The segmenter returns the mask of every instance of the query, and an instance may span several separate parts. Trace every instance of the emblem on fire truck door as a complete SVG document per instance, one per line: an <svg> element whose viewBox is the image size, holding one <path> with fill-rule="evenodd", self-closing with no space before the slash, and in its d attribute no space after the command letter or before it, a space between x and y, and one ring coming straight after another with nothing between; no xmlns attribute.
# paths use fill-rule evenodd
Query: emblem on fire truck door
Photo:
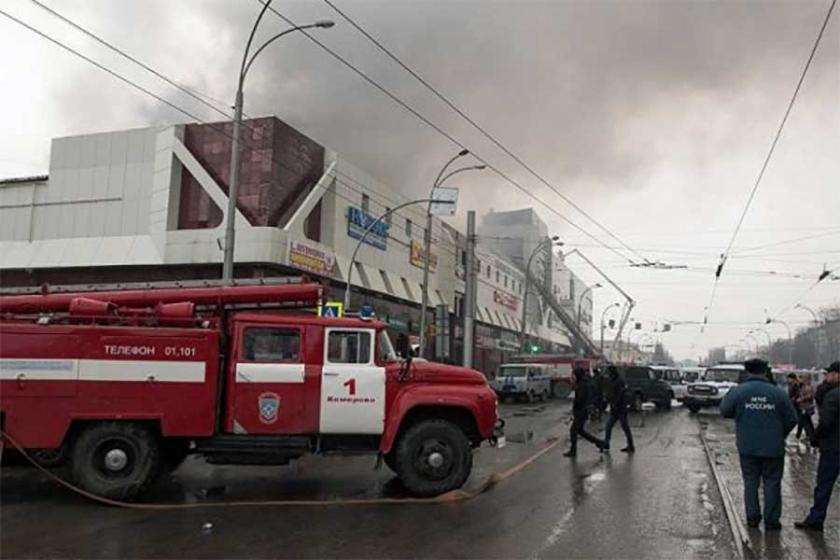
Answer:
<svg viewBox="0 0 840 560"><path fill-rule="evenodd" d="M267 392L259 395L258 400L258 406L260 421L266 424L272 424L277 421L279 406L279 396L275 393Z"/></svg>

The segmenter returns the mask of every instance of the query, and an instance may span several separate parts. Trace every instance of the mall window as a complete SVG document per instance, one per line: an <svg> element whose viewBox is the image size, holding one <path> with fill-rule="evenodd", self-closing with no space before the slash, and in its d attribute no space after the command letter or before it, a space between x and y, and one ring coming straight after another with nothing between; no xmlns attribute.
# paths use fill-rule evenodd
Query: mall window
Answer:
<svg viewBox="0 0 840 560"><path fill-rule="evenodd" d="M384 220L383 219L384 222L387 226L391 226L392 220L391 208L387 207L385 207Z"/></svg>
<svg viewBox="0 0 840 560"><path fill-rule="evenodd" d="M405 235L410 239L412 235L412 223L410 219L406 219L405 230Z"/></svg>
<svg viewBox="0 0 840 560"><path fill-rule="evenodd" d="M491 269L490 265L488 265L486 271L486 276L488 279L491 278Z"/></svg>
<svg viewBox="0 0 840 560"><path fill-rule="evenodd" d="M507 288L508 286L508 277L506 274L504 277L504 287Z"/></svg>
<svg viewBox="0 0 840 560"><path fill-rule="evenodd" d="M370 206L370 197L366 194L362 194L362 197L361 208L364 213L369 214Z"/></svg>
<svg viewBox="0 0 840 560"><path fill-rule="evenodd" d="M500 281L500 271L497 270L496 273L496 280L495 278L497 285Z"/></svg>

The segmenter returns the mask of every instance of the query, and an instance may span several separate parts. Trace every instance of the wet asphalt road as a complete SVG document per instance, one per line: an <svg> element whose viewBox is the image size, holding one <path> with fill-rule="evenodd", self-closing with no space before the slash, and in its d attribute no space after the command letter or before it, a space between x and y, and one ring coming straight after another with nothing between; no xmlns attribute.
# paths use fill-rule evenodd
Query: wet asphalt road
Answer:
<svg viewBox="0 0 840 560"><path fill-rule="evenodd" d="M97 505L57 488L26 467L4 467L0 497L0 543L3 557L192 558L255 557L611 558L732 558L735 553L722 508L699 437L700 423L679 407L671 412L652 412L631 416L639 450L634 457L615 451L605 458L583 441L576 460L561 457L565 445L558 445L518 474L471 500L453 503L348 506L333 505L146 511L125 510ZM188 502L290 498L319 499L400 496L402 491L387 470L373 471L371 457L313 458L298 461L293 467L211 468L193 459L156 487L149 501ZM512 405L503 408L512 442L503 450L484 448L476 455L476 469L467 486L477 489L489 474L511 467L543 447L550 436L567 433L568 403L552 403L544 407ZM623 446L623 433L614 431L613 450Z"/></svg>
<svg viewBox="0 0 840 560"><path fill-rule="evenodd" d="M749 538L747 553L759 558L784 559L840 559L840 480L834 490L823 534L793 529L793 522L802 520L807 514L811 506L818 458L818 452L801 442L797 442L791 434L787 439L785 468L782 486L782 531L777 533L744 527ZM701 413L698 420L705 425L707 441L714 454L718 470L722 476L734 501L739 519L745 519L742 482L733 426L733 422L721 418L716 414Z"/></svg>

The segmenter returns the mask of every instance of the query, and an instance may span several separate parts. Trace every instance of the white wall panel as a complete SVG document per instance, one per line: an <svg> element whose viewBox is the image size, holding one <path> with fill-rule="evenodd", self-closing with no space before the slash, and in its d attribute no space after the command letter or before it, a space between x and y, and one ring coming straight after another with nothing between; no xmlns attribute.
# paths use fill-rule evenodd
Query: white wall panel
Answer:
<svg viewBox="0 0 840 560"><path fill-rule="evenodd" d="M142 162L144 158L145 142L145 129L129 130L128 133L127 158L126 160L129 164Z"/></svg>
<svg viewBox="0 0 840 560"><path fill-rule="evenodd" d="M137 211L136 204L138 203L138 199L134 197L127 197L123 200L122 209L122 215L123 219L121 229L121 235L133 235L138 231L137 222Z"/></svg>
<svg viewBox="0 0 840 560"><path fill-rule="evenodd" d="M122 202L116 201L118 202L108 202L103 205L104 223L104 230L103 235L108 236L122 236Z"/></svg>
<svg viewBox="0 0 840 560"><path fill-rule="evenodd" d="M149 196L141 196L137 201L135 211L136 209L136 234L148 234L150 231L149 225L150 207L151 200Z"/></svg>
<svg viewBox="0 0 840 560"><path fill-rule="evenodd" d="M71 200L89 200L93 198L94 188L94 167L84 167L79 169L77 178L78 184L78 188Z"/></svg>
<svg viewBox="0 0 840 560"><path fill-rule="evenodd" d="M126 168L124 162L122 163L113 163L109 166L108 175L108 183L106 193L106 198L112 198L124 196L124 190Z"/></svg>
<svg viewBox="0 0 840 560"><path fill-rule="evenodd" d="M97 135L87 135L81 137L78 142L79 146L79 157L76 164L81 168L94 166L97 148Z"/></svg>
<svg viewBox="0 0 840 560"><path fill-rule="evenodd" d="M111 146L109 160L112 165L117 165L121 166L126 164L127 160L128 138L128 131L120 131L109 134Z"/></svg>
<svg viewBox="0 0 840 560"><path fill-rule="evenodd" d="M142 181L142 163L128 163L126 166L124 191L123 195L125 199L133 199L138 197L141 195Z"/></svg>
<svg viewBox="0 0 840 560"><path fill-rule="evenodd" d="M50 237L59 239L71 237L73 234L73 230L75 219L72 209L63 208L59 205L49 206L49 214L56 214L56 220L58 224L58 228L55 235Z"/></svg>
<svg viewBox="0 0 840 560"><path fill-rule="evenodd" d="M90 229L91 209L91 203L80 203L71 205L73 210L74 220L73 237L90 237L91 235Z"/></svg>
<svg viewBox="0 0 840 560"><path fill-rule="evenodd" d="M93 183L92 187L91 198L96 199L107 198L108 185L109 167L106 165L99 165L93 169Z"/></svg>
<svg viewBox="0 0 840 560"><path fill-rule="evenodd" d="M99 134L95 136L96 150L94 161L94 166L106 166L110 164L110 156L113 133L107 134Z"/></svg>
<svg viewBox="0 0 840 560"><path fill-rule="evenodd" d="M51 176L56 170L63 169L67 164L67 145L68 139L64 138L54 138L51 143L49 168Z"/></svg>

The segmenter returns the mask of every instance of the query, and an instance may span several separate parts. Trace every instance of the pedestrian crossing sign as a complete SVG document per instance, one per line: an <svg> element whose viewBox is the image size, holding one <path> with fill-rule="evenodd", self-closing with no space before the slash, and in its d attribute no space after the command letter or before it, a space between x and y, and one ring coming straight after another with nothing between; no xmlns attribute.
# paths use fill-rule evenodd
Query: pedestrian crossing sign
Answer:
<svg viewBox="0 0 840 560"><path fill-rule="evenodd" d="M343 317L344 311L344 307L342 302L327 302L326 304L318 307L318 316L326 318L339 318Z"/></svg>

